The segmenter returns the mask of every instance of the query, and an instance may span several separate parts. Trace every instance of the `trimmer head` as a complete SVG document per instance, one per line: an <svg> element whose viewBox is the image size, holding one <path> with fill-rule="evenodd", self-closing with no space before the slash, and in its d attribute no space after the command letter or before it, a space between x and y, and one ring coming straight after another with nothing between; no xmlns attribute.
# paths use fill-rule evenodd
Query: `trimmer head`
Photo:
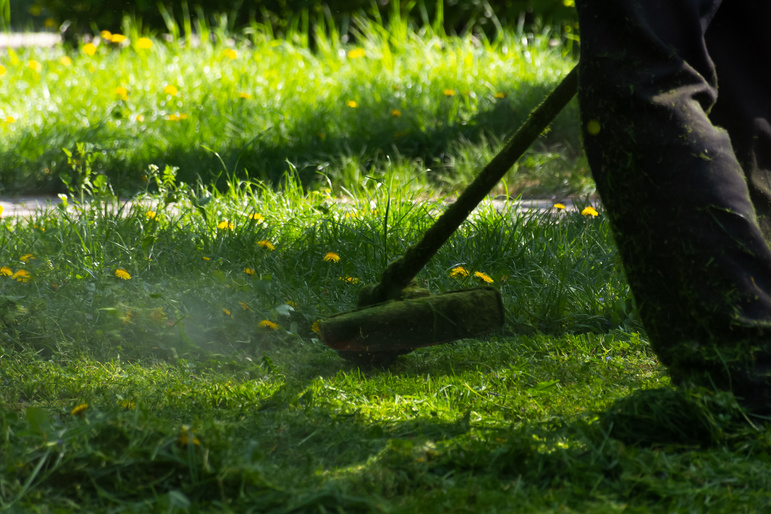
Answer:
<svg viewBox="0 0 771 514"><path fill-rule="evenodd" d="M472 289L455 291L412 299L394 300L333 315L321 321L319 325L322 340L330 347L338 351L342 357L362 362L388 362L398 355L410 352L416 348L440 344L460 339L474 337L501 328L506 320L500 293L492 287L486 286Z"/></svg>

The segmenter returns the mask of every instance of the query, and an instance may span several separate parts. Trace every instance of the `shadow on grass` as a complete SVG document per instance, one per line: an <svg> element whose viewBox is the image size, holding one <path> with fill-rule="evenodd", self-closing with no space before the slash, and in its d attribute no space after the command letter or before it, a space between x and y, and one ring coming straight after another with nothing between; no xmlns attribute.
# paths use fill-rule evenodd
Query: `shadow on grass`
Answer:
<svg viewBox="0 0 771 514"><path fill-rule="evenodd" d="M311 185L321 171L335 179L346 170L339 169L346 158L354 158L365 173L387 165L389 157L398 156L408 160L420 161L436 175L451 175L454 171L448 164L460 144L477 143L485 139L505 140L524 122L532 107L538 104L552 89L551 84L522 84L508 99L497 101L489 108L469 117L452 115L448 106L427 121L418 114L406 112L395 118L385 106L400 103L396 100L383 99L377 106L359 106L355 117L339 121L339 125L330 125L331 114L322 110L309 112L303 120L287 122L279 112L274 125L266 127L261 117L257 127L247 118L216 122L223 132L219 141L196 139L199 130L189 131L193 138L179 147L177 137L166 140L161 132L142 136L143 129L133 135L126 129L113 128L112 117L118 116L118 110L92 122L88 128L49 126L36 131L19 133L13 146L0 153L0 183L4 184L4 194L64 192L59 176L63 173L71 174L61 148L73 150L77 142L91 143L99 156L93 171L107 175L116 192L129 193L144 189L143 177L149 164L177 166L180 170L178 178L186 183L215 183L219 188L225 185L228 173L238 178L247 176L276 185L291 165L297 169L305 184ZM545 140L547 144L567 143L569 148L580 148L575 103L557 118ZM205 123L191 117L183 123ZM327 134L332 128L338 135Z"/></svg>

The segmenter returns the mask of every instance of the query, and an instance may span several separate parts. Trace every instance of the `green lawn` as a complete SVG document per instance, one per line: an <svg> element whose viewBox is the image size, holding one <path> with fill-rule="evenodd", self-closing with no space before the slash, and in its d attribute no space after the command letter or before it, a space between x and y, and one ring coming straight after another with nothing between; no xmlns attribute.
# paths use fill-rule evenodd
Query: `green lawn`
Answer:
<svg viewBox="0 0 771 514"><path fill-rule="evenodd" d="M357 367L322 344L314 323L329 314L353 308L360 285L378 281L385 266L418 240L442 209L441 192L465 182L536 101L571 66L562 49L537 35L525 46L515 33L494 44L394 29L386 45L382 28L370 24L360 46L347 47L330 38L311 53L307 44L258 36L234 42L235 58L221 45L154 44L143 50L135 33L126 47L103 43L93 56L56 49L45 56L31 49L3 59L1 167L6 187L61 187L67 202L23 220L0 219L0 510L19 512L457 512L765 511L771 501L770 433L763 419L746 417L731 395L671 389L639 323L604 212L522 211L514 204L483 204L417 277L420 284L436 292L476 286L484 275L503 293L507 327L486 337L415 350L385 368ZM538 143L508 182L509 191L585 192L590 188L576 144L577 118L572 107ZM138 192L134 204L122 205L115 196L121 190ZM425 171L433 154L444 164L435 175ZM308 174L308 163L327 162L322 175ZM115 87L126 87L127 100L116 98ZM19 100L23 84L33 101ZM56 185L61 171L69 186Z"/></svg>

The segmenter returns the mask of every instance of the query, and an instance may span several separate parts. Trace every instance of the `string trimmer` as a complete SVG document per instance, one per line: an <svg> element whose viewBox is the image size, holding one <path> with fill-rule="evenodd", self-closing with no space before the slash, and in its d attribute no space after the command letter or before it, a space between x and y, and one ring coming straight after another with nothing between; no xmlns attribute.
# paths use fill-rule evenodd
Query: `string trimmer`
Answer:
<svg viewBox="0 0 771 514"><path fill-rule="evenodd" d="M574 96L578 88L577 71L575 67L530 115L510 140L459 197L437 220L427 231L419 242L408 249L405 255L387 266L378 284L364 286L360 292L357 309L330 316L319 323L321 337L325 344L338 351L342 357L357 361L382 364L414 349L477 336L502 327L506 319L500 293L492 287L481 287L432 295L428 291L414 286L414 278L477 206Z"/></svg>

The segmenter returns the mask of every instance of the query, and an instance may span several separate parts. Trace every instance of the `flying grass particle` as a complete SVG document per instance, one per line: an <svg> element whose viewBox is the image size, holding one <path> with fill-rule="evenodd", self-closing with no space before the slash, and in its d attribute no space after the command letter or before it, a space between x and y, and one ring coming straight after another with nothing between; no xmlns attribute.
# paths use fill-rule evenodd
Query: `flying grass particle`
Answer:
<svg viewBox="0 0 771 514"><path fill-rule="evenodd" d="M333 252L329 252L323 257L323 261L336 263L340 261L340 259L339 255Z"/></svg>
<svg viewBox="0 0 771 514"><path fill-rule="evenodd" d="M123 268L119 268L115 270L115 276L120 279L123 280L129 280L131 279L131 275Z"/></svg>

